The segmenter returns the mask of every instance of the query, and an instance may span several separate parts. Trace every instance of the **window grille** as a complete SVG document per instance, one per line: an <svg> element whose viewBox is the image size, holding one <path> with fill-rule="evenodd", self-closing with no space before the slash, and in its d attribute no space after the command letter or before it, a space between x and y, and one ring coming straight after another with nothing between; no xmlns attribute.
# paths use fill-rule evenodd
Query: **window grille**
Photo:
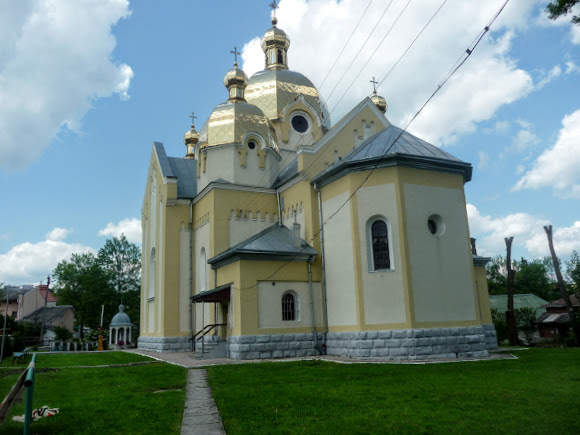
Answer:
<svg viewBox="0 0 580 435"><path fill-rule="evenodd" d="M297 306L296 301L294 295L290 293L285 293L282 298L282 317L283 321L296 321L296 310Z"/></svg>
<svg viewBox="0 0 580 435"><path fill-rule="evenodd" d="M390 263L387 225L383 220L378 220L373 223L371 228L372 244L374 270L386 269L390 269Z"/></svg>

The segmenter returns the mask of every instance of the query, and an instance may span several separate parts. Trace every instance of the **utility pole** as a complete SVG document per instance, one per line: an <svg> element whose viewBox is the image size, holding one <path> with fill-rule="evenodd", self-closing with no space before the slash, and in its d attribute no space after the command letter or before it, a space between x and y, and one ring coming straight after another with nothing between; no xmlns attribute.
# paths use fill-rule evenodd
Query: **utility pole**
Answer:
<svg viewBox="0 0 580 435"><path fill-rule="evenodd" d="M561 295L564 300L569 316L572 329L575 335L576 344L580 346L580 325L578 325L573 306L565 285L561 272L558 259L554 249L552 235L552 225L544 226L544 229L547 235L549 247L557 279L558 285Z"/></svg>
<svg viewBox="0 0 580 435"><path fill-rule="evenodd" d="M47 279L47 283L45 296L44 301L44 306L42 319L40 336L39 341L39 346L42 346L44 333L46 312L47 302L50 285L50 276L48 276Z"/></svg>
<svg viewBox="0 0 580 435"><path fill-rule="evenodd" d="M506 314L506 318L508 329L508 335L510 346L516 346L518 343L517 334L517 330L514 307L513 294L513 282L515 275L515 271L512 270L511 265L511 248L514 237L504 238L507 251L507 260L506 258L508 276L507 279L507 288L508 304Z"/></svg>

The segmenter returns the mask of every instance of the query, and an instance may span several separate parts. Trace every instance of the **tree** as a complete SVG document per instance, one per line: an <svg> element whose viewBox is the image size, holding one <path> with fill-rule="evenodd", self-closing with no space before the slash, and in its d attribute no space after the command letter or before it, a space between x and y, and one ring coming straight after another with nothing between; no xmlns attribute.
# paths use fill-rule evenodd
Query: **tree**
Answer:
<svg viewBox="0 0 580 435"><path fill-rule="evenodd" d="M537 260L529 261L522 257L521 260L515 264L517 271L514 281L514 292L517 294L533 294L549 302L557 299L558 293L553 284L549 278L547 270L543 260Z"/></svg>
<svg viewBox="0 0 580 435"><path fill-rule="evenodd" d="M504 257L498 255L492 259L492 261L487 264L486 268L486 272L488 283L488 289L490 294L505 294L507 282L506 273L507 273L506 266L506 261Z"/></svg>
<svg viewBox="0 0 580 435"><path fill-rule="evenodd" d="M93 328L98 328L100 324L101 305L105 305L106 312L113 313L117 311L117 294L110 285L110 278L108 274L100 265L93 253L72 254L70 261L63 260L58 264L53 273L58 283L56 287L59 299L59 303L73 306L76 312L77 322L80 327L82 337L84 325Z"/></svg>
<svg viewBox="0 0 580 435"><path fill-rule="evenodd" d="M553 0L547 5L546 10L550 19L555 20L562 16L569 14L574 6L580 2L580 0ZM577 25L580 25L580 16L576 15L572 17L571 22Z"/></svg>
<svg viewBox="0 0 580 435"><path fill-rule="evenodd" d="M572 282L575 288L576 292L580 291L580 256L578 252L574 250L570 256L570 260L566 262L567 271L566 272L569 278Z"/></svg>
<svg viewBox="0 0 580 435"><path fill-rule="evenodd" d="M538 330L538 326L536 322L536 310L531 307L523 307L515 310L515 315L518 331L523 333L528 345L531 344L534 336Z"/></svg>
<svg viewBox="0 0 580 435"><path fill-rule="evenodd" d="M120 238L108 239L98 253L98 261L100 265L107 273L109 277L109 283L114 290L118 293L118 302L122 302L125 306L125 311L129 316L132 322L136 324L137 330L139 330L140 308L141 257L141 251L138 246L128 241L123 233Z"/></svg>

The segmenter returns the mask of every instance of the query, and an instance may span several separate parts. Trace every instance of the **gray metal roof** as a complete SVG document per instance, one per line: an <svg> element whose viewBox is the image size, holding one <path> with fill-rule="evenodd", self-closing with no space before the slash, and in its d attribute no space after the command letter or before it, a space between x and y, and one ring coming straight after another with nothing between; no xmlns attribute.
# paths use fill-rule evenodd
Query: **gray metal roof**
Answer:
<svg viewBox="0 0 580 435"><path fill-rule="evenodd" d="M290 237L290 231L287 227L276 224L266 229L222 253L208 260L208 263L213 265L214 268L242 259L267 260L290 261L305 261L312 257L317 255L317 251L301 238L299 246L295 246Z"/></svg>
<svg viewBox="0 0 580 435"><path fill-rule="evenodd" d="M124 311L124 305L120 304L118 308L119 308L119 312L114 315L110 323L110 326L116 326L131 325L131 322L129 317Z"/></svg>
<svg viewBox="0 0 580 435"><path fill-rule="evenodd" d="M539 316L547 310L543 307L548 302L537 296L532 294L514 294L514 309L525 308L525 307L534 308L536 311L536 316ZM501 313L507 312L507 295L489 295L491 309L495 309Z"/></svg>
<svg viewBox="0 0 580 435"><path fill-rule="evenodd" d="M197 165L195 160L172 157L168 157L165 151L163 144L159 142L154 142L154 148L159 161L161 171L164 178L173 178L177 180L177 199L191 199L195 197L197 193Z"/></svg>
<svg viewBox="0 0 580 435"><path fill-rule="evenodd" d="M313 182L323 185L354 171L371 170L377 168L393 166L404 166L459 174L463 175L465 182L470 181L472 173L472 166L435 146L409 133L398 127L391 125L384 130L369 138L340 160L332 165L320 174L313 178Z"/></svg>
<svg viewBox="0 0 580 435"><path fill-rule="evenodd" d="M62 305L60 306L56 306L46 307L46 312L43 314L44 307L40 308L34 312L25 317L21 319L22 321L33 322L41 322L44 316L45 322L49 322L58 316L63 314L70 309L74 309L73 305Z"/></svg>
<svg viewBox="0 0 580 435"><path fill-rule="evenodd" d="M272 188L276 188L280 186L291 179L298 174L298 159L296 158L287 166L283 169L277 177L272 186Z"/></svg>

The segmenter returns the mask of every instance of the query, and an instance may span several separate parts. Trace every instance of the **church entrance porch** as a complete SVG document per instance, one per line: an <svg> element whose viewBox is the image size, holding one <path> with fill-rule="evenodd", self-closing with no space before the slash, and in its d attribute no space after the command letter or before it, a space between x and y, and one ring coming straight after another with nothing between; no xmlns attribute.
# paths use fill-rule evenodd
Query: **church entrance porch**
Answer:
<svg viewBox="0 0 580 435"><path fill-rule="evenodd" d="M205 347L208 342L214 343L223 341L227 343L228 309L230 300L231 284L219 286L211 290L203 292L191 297L193 319L191 351L196 352L201 351L202 357L205 352ZM198 329L199 322L197 316L196 304L201 304L201 324ZM212 320L206 324L206 310L211 310L207 313Z"/></svg>

